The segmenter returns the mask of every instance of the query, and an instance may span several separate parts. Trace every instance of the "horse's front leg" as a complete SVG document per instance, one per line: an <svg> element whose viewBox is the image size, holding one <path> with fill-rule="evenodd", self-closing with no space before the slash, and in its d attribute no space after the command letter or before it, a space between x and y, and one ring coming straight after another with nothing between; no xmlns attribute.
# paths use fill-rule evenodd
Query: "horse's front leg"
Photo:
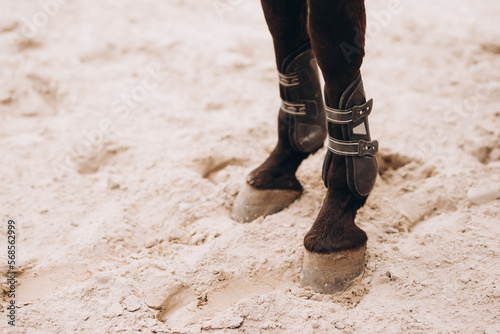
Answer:
<svg viewBox="0 0 500 334"><path fill-rule="evenodd" d="M366 101L360 71L364 53L364 38L366 21L364 0L309 0L309 30L313 50L325 80L325 96L328 125L328 148L323 167L323 179L327 188L327 193L317 219L303 240L306 251L301 278L302 286L310 285L318 292L330 293L344 289L358 276L363 272L367 235L354 222L357 210L363 205L374 184L377 173L376 153L378 148L377 141L371 141L367 116L371 111L372 103Z"/></svg>
<svg viewBox="0 0 500 334"><path fill-rule="evenodd" d="M282 101L278 118L278 143L266 161L248 175L246 183L236 198L233 208L233 217L239 221L250 221L258 217L275 213L285 208L302 194L302 187L295 174L301 162L311 153L316 151L323 145L326 135L325 112L317 67L311 47L307 30L307 0L262 0L262 6L269 29L273 38L279 79L280 94Z"/></svg>

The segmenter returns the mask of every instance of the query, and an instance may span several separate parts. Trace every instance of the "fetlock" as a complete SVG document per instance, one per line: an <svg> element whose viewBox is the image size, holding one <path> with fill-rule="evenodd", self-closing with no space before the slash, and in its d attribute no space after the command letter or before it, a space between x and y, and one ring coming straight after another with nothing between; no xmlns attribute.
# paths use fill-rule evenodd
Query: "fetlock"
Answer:
<svg viewBox="0 0 500 334"><path fill-rule="evenodd" d="M342 157L334 155L327 167L326 173L329 186L320 211L313 225L304 238L304 246L308 251L318 253L331 253L351 249L358 249L367 243L367 237L365 232L355 225L355 219L357 211L364 205L366 198L362 199L355 197L348 188L345 170L345 164Z"/></svg>

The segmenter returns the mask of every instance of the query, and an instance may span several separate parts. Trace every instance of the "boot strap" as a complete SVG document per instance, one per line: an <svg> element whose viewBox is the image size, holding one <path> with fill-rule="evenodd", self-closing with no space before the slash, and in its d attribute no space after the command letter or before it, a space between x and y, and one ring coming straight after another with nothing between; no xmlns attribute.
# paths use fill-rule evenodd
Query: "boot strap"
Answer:
<svg viewBox="0 0 500 334"><path fill-rule="evenodd" d="M328 149L333 153L338 155L349 156L360 156L358 157L367 156L374 157L378 151L378 140L369 141L359 140L358 142L350 141L346 141L338 140L329 136L328 139Z"/></svg>
<svg viewBox="0 0 500 334"><path fill-rule="evenodd" d="M373 99L370 99L369 101L361 105L352 107L352 108L345 110L341 110L333 108L326 106L326 113L328 121L336 124L346 124L357 123L361 119L369 116L372 110L373 104Z"/></svg>

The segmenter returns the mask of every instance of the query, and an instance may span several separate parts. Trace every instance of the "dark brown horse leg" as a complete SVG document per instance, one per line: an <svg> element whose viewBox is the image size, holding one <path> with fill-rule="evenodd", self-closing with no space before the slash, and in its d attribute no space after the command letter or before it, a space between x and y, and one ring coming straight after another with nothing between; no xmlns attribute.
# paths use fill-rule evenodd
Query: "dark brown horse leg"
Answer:
<svg viewBox="0 0 500 334"><path fill-rule="evenodd" d="M233 208L233 217L239 221L251 221L258 217L275 213L285 208L302 194L302 187L295 175L296 171L300 164L310 153L314 152L323 145L326 134L326 128L323 103L318 71L310 45L306 27L307 23L307 5L306 0L262 0L262 5L267 23L273 39L280 82L280 94L283 102L279 112L278 121L278 142L275 148L265 162L249 174L246 183L236 198Z"/></svg>
<svg viewBox="0 0 500 334"><path fill-rule="evenodd" d="M366 116L371 112L371 101L366 103L361 77L359 73L364 54L364 37L366 21L364 0L309 0L309 32L314 53L325 80L325 98L327 109L329 140L329 150L325 158L323 170L323 178L328 189L322 207L316 220L304 239L306 251L301 278L302 286L312 286L317 292L332 293L346 288L364 270L364 257L367 239L365 232L356 226L354 222L357 210L363 205L374 184L377 172L376 158L377 142L371 140Z"/></svg>

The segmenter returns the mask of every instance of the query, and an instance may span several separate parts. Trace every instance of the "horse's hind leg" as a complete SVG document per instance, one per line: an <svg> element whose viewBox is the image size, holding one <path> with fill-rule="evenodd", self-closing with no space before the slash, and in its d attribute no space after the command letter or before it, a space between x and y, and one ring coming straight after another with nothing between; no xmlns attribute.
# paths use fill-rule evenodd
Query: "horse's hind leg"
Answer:
<svg viewBox="0 0 500 334"><path fill-rule="evenodd" d="M294 174L302 161L311 153L316 151L323 145L326 134L326 126L324 106L317 68L311 48L307 31L307 5L306 0L262 0L262 5L267 23L273 39L280 84L280 94L282 102L278 118L278 142L275 148L265 162L249 174L246 183L236 198L233 208L233 217L239 221L250 221L260 216L268 215L282 210L302 194L302 187Z"/></svg>
<svg viewBox="0 0 500 334"><path fill-rule="evenodd" d="M371 110L371 101L366 102L363 86L359 72L364 54L365 11L364 0L309 0L309 30L313 50L325 80L325 97L328 121L328 149L323 168L323 178L328 191L316 221L303 240L306 251L301 278L302 286L310 285L318 292L330 293L344 289L358 276L363 272L365 251L367 236L354 222L357 210L363 205L374 184L377 173L377 166L375 156L377 149L377 141L371 141L367 117Z"/></svg>

